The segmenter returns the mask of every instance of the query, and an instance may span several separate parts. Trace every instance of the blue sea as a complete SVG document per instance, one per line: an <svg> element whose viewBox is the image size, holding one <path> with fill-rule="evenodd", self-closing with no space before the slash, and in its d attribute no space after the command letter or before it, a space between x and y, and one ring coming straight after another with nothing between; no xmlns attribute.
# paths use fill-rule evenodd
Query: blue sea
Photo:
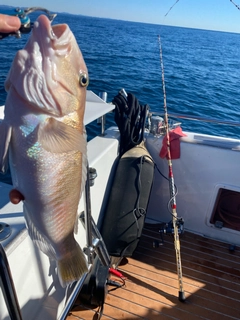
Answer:
<svg viewBox="0 0 240 320"><path fill-rule="evenodd" d="M139 100L141 104L148 104L153 112L164 113L158 34L161 38L168 111L167 112L193 116L208 117L224 120L239 121L240 99L240 34L175 27L124 21L58 13L53 23L67 23L75 35L82 52L89 71L90 79L89 89L98 94L106 90L109 103L121 88L134 94ZM6 96L4 88L4 82L14 56L18 50L22 48L27 41L28 35L23 35L21 39L11 37L0 41L1 53L0 92L0 105L4 104ZM212 125L208 123L184 120L181 125L184 130L191 130L196 132L240 138L240 127ZM87 136L92 137L100 132L99 126L95 123L87 127ZM107 125L115 124L112 114L107 118ZM34 15L30 16L34 21Z"/></svg>

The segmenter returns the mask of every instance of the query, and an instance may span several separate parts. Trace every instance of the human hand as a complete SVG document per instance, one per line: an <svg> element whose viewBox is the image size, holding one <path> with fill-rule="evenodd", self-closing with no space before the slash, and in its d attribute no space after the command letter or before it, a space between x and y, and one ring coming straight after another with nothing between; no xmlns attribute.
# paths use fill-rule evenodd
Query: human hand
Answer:
<svg viewBox="0 0 240 320"><path fill-rule="evenodd" d="M16 189L12 189L9 194L10 201L14 204L18 204L20 201L24 200L24 196L17 190Z"/></svg>
<svg viewBox="0 0 240 320"><path fill-rule="evenodd" d="M19 30L21 26L21 23L19 18L15 16L11 16L3 14L0 14L0 32L7 33L9 32L13 32Z"/></svg>

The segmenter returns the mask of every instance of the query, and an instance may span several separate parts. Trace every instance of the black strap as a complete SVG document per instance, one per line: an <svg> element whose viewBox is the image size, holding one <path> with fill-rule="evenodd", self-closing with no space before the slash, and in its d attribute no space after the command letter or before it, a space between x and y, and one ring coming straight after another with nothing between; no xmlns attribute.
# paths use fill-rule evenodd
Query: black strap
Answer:
<svg viewBox="0 0 240 320"><path fill-rule="evenodd" d="M138 99L132 94L129 92L126 99L120 92L119 94L115 96L112 102L115 104L115 121L118 126L120 133L120 145L119 156L123 155L127 151L133 147L141 143L143 139L146 118L149 107L148 105L140 105Z"/></svg>

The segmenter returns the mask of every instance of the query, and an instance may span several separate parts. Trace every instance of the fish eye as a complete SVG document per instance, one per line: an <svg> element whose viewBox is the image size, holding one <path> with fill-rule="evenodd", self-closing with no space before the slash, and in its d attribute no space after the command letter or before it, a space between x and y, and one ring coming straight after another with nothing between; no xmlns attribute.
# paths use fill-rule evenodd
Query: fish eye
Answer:
<svg viewBox="0 0 240 320"><path fill-rule="evenodd" d="M79 78L79 82L82 87L87 87L89 83L89 79L87 74L85 73L81 73Z"/></svg>

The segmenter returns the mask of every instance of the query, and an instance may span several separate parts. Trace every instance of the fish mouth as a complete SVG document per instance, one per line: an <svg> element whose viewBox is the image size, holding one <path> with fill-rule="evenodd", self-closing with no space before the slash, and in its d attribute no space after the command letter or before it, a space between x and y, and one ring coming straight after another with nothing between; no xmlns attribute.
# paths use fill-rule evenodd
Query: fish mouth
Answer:
<svg viewBox="0 0 240 320"><path fill-rule="evenodd" d="M33 31L37 30L35 31L42 37L44 37L50 40L51 40L52 44L58 45L62 43L66 42L66 39L69 39L70 30L67 24L63 24L51 25L51 21L44 15L40 15L34 24L34 28Z"/></svg>
<svg viewBox="0 0 240 320"><path fill-rule="evenodd" d="M52 26L52 36L55 38L60 39L64 34L68 28L69 27L65 24L63 24L59 25L61 24Z"/></svg>

